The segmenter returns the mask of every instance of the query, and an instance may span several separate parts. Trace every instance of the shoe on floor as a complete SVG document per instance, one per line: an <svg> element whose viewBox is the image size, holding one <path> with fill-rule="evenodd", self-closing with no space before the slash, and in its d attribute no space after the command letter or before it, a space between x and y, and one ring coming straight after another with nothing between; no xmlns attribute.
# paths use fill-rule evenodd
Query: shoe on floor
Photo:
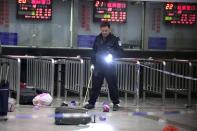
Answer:
<svg viewBox="0 0 197 131"><path fill-rule="evenodd" d="M118 111L119 109L119 105L115 104L113 106L113 111Z"/></svg>
<svg viewBox="0 0 197 131"><path fill-rule="evenodd" d="M95 108L95 106L91 104L87 104L83 107L87 109L91 109Z"/></svg>
<svg viewBox="0 0 197 131"><path fill-rule="evenodd" d="M0 121L7 121L8 120L7 116L0 116Z"/></svg>

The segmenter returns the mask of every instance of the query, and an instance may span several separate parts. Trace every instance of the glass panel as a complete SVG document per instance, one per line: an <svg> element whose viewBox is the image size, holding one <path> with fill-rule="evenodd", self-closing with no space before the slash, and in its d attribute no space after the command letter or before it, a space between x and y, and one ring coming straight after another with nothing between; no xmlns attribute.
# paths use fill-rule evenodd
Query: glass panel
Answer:
<svg viewBox="0 0 197 131"><path fill-rule="evenodd" d="M195 41L197 41L196 33L197 29L197 25L195 24L189 24L188 21L191 21L190 18L191 17L196 19L196 16L193 14L188 14L188 10L190 10L189 13L192 13L194 8L195 10L197 4L181 3L172 3L152 2L147 2L146 8L145 13L146 11L146 22L145 27L146 25L145 32L146 30L145 44L145 48L148 49L171 50L175 50L179 49L184 50L193 49L197 49L197 47ZM182 24L179 22L181 21L185 22ZM173 22L170 24L169 20ZM165 16L168 14L167 18ZM171 20L172 16L174 18ZM169 11L169 10L173 10L174 11Z"/></svg>
<svg viewBox="0 0 197 131"><path fill-rule="evenodd" d="M0 12L1 14L5 14L10 17L1 17L0 22L0 32L4 34L4 38L8 36L9 41L12 41L13 34L14 32L17 36L17 43L7 42L3 42L1 39L1 43L7 45L16 45L20 46L37 47L69 47L70 45L70 4L71 6L70 1L58 0L53 0L52 3L52 15L51 20L45 20L45 16L49 14L50 16L50 9L47 4L48 3L36 3L36 0L32 0L28 1L24 0L15 0L17 1L12 0L6 1L8 0L0 0L0 5L4 7L2 8L4 9L0 8ZM18 10L19 12L17 12L16 4L18 1ZM20 12L20 16L17 17L16 14L18 13ZM33 19L27 18L29 17L34 17ZM48 2L51 0L45 0L44 1ZM39 19L35 17L40 16ZM42 1L37 1L40 2L44 2ZM4 22L2 25L2 21ZM41 17L42 15L43 19ZM30 14L28 13L31 12ZM27 15L22 15L25 14Z"/></svg>

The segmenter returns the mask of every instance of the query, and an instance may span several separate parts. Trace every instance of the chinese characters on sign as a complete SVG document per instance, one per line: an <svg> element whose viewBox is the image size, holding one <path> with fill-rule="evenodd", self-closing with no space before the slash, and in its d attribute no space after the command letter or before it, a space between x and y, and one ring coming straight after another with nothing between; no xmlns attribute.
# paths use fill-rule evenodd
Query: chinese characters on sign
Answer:
<svg viewBox="0 0 197 131"><path fill-rule="evenodd" d="M17 18L22 19L33 19L46 20L50 20L52 17L52 0L17 0Z"/></svg>
<svg viewBox="0 0 197 131"><path fill-rule="evenodd" d="M125 23L127 19L127 2L125 1L112 1L108 0L110 1L99 0L95 0L94 2L93 19L94 22L100 22L105 21L114 22Z"/></svg>
<svg viewBox="0 0 197 131"><path fill-rule="evenodd" d="M192 25L196 24L196 17L197 11L196 13L197 4L181 3L165 3L164 10L165 10L164 15L164 19L165 23L169 24L184 25Z"/></svg>

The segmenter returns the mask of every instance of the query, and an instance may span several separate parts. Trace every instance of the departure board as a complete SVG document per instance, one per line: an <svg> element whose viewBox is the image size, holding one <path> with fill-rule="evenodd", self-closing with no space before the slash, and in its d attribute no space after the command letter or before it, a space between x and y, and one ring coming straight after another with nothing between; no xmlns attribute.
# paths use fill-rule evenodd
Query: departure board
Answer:
<svg viewBox="0 0 197 131"><path fill-rule="evenodd" d="M164 6L164 19L165 23L175 25L192 25L196 24L197 6L197 4L191 3L165 3Z"/></svg>
<svg viewBox="0 0 197 131"><path fill-rule="evenodd" d="M52 0L17 0L16 2L17 10L17 14L16 14L18 19L27 19L44 20L51 20L52 16Z"/></svg>
<svg viewBox="0 0 197 131"><path fill-rule="evenodd" d="M126 1L122 1L106 0L96 0L94 1L93 14L93 21L96 22L101 22L106 21L110 22L125 23L127 20L127 3Z"/></svg>

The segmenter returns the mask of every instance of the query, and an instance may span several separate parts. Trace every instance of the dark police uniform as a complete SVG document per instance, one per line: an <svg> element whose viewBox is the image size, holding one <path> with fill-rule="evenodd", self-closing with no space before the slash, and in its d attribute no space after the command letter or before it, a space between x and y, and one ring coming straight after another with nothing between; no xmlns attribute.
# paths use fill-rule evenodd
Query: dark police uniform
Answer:
<svg viewBox="0 0 197 131"><path fill-rule="evenodd" d="M111 100L112 100L113 104L119 104L119 99L117 83L116 72L114 62L108 63L105 60L105 58L109 53L112 54L113 58L115 57L115 58L120 56L122 51L122 48L120 47L121 43L119 38L110 33L104 40L101 34L97 36L94 42L92 55L91 58L91 62L94 66L94 68L92 80L92 91L90 95L89 105L90 104L95 105L97 99L100 93L101 87L103 83L105 77L108 84L109 91Z"/></svg>

